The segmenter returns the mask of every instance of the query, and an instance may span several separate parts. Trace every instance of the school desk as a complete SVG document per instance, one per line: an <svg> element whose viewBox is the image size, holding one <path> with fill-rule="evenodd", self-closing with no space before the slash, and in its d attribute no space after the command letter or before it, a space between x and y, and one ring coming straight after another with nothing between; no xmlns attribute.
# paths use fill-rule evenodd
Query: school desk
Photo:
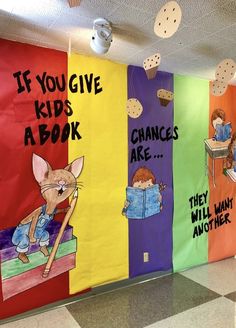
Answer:
<svg viewBox="0 0 236 328"><path fill-rule="evenodd" d="M215 187L216 187L215 167L215 160L218 159L226 158L228 154L228 146L230 142L230 139L229 139L224 142L216 141L212 139L206 139L204 140L205 148L205 166L206 174L210 173L212 176L214 188ZM207 154L211 157L212 161L212 169L209 167L207 159Z"/></svg>

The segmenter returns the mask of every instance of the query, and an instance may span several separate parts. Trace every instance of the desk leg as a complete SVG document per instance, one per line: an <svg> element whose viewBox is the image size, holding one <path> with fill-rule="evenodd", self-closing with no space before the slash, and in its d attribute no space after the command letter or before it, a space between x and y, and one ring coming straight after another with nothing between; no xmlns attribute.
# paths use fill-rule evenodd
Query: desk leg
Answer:
<svg viewBox="0 0 236 328"><path fill-rule="evenodd" d="M207 175L209 175L208 162L208 157L206 149L205 150L205 175L209 176Z"/></svg>
<svg viewBox="0 0 236 328"><path fill-rule="evenodd" d="M212 158L212 171L213 183L214 187L216 187L215 178L215 160L216 159Z"/></svg>

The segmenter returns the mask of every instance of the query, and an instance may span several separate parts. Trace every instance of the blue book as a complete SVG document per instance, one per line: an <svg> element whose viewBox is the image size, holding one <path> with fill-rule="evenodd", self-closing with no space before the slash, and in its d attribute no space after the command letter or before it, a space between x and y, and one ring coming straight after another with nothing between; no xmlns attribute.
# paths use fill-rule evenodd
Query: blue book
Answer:
<svg viewBox="0 0 236 328"><path fill-rule="evenodd" d="M231 123L228 123L224 125L220 124L217 124L216 127L215 140L223 142L231 138L231 132L232 128Z"/></svg>
<svg viewBox="0 0 236 328"><path fill-rule="evenodd" d="M132 219L144 219L160 212L160 204L161 206L159 199L160 195L159 186L160 185L156 184L152 186L145 189L136 188L132 187L127 187L126 190L126 200L127 200L129 204L126 210L126 214L127 218Z"/></svg>

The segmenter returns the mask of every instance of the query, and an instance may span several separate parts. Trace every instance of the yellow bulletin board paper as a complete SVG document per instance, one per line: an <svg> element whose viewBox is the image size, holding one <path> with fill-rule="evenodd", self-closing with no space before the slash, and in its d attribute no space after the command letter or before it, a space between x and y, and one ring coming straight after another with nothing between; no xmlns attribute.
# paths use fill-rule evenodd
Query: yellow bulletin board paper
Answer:
<svg viewBox="0 0 236 328"><path fill-rule="evenodd" d="M128 221L121 213L125 198L125 189L127 185L128 167L128 148L126 104L127 98L127 66L96 58L73 54L68 59L68 79L75 73L83 79L87 73L87 78L91 78L91 73L96 78L97 90L103 89L95 95L93 82L90 94L85 83L83 91L78 86L78 91L74 92L68 87L68 95L74 115L68 117L69 123L78 120L81 139L76 141L70 139L69 146L69 162L80 156L84 156L84 168L79 180L83 182L84 187L79 192L78 203L70 223L73 227L73 233L78 239L78 247L76 259L76 268L70 272L70 294L75 293L84 289L108 282L128 278ZM75 78L72 84L80 80Z"/></svg>

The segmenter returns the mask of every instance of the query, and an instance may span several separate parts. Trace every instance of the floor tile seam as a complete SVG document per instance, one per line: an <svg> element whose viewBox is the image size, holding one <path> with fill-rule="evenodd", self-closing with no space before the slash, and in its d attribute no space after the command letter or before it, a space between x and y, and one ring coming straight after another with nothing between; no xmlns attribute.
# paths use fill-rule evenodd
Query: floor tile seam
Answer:
<svg viewBox="0 0 236 328"><path fill-rule="evenodd" d="M65 309L69 317L70 318L66 318L66 320L70 319L68 320L73 320L76 325L78 325L75 327L79 328L83 328L80 326L80 324L72 314L66 307L67 306L62 306L61 308ZM65 328L67 328L66 325ZM55 326L54 328L56 328Z"/></svg>
<svg viewBox="0 0 236 328"><path fill-rule="evenodd" d="M223 299L230 300L224 297L225 296L221 296L217 298L201 304L195 306L191 308L187 309L183 311L181 311L168 317L164 318L160 320L158 320L150 324L143 327L144 328L156 328L156 324L164 322L164 321L169 319L173 317L173 318L177 316L185 313L190 312L195 309L196 310L197 308L201 308L202 306L212 302L219 301L221 299ZM166 325L166 328L169 328L169 326L167 327Z"/></svg>
<svg viewBox="0 0 236 328"><path fill-rule="evenodd" d="M209 288L195 280L193 279L195 278L191 278L184 275L185 274L177 273L179 274L185 278L204 288L220 296L224 296L224 294L220 294L219 292L214 291L214 290Z"/></svg>
<svg viewBox="0 0 236 328"><path fill-rule="evenodd" d="M231 302L236 303L236 299L235 301L228 297L230 295L233 293L236 293L236 292L233 292L223 295L224 298L231 301Z"/></svg>
<svg viewBox="0 0 236 328"><path fill-rule="evenodd" d="M126 283L122 285L123 280L117 282L118 283L121 283L121 285L113 286L109 286L113 284L112 282L111 284L92 287L90 291L85 294L84 297L73 300L68 299L68 302L67 302L61 306L66 306L66 307L74 304L80 302L93 299L104 295L115 293L117 292L135 288L144 286L144 285L152 282L159 281L159 279L162 279L171 276L176 273L170 272L165 272L163 275L154 277L147 278L143 280L136 280L137 277L131 278L131 281ZM117 283L115 281L114 284L116 284Z"/></svg>
<svg viewBox="0 0 236 328"><path fill-rule="evenodd" d="M81 328L80 323L78 321L73 315L70 311L66 306L64 306L65 310L69 313L68 314L71 318L72 319L78 324L78 328Z"/></svg>
<svg viewBox="0 0 236 328"><path fill-rule="evenodd" d="M155 321L158 322L164 320L168 318L170 318L185 312L190 311L200 306L205 305L212 302L216 300L218 300L222 298L226 299L228 299L221 295L218 295L218 296L212 299L205 301L204 301L201 303L186 309L182 311L180 311L172 315L166 317L166 318Z"/></svg>
<svg viewBox="0 0 236 328"><path fill-rule="evenodd" d="M216 297L209 299L200 303L201 304L196 304L196 305L185 309L181 311L175 313L171 315L167 315L166 317L162 318L158 319L160 320L155 320L154 322L150 322L146 324L142 328L149 327L147 326L152 325L161 321L167 319L185 312L190 311L200 306L205 305L209 303L213 302L222 298L227 299L223 297L225 296L219 295L216 296ZM74 318L79 324L80 326L79 318L76 319L77 310L70 310L72 311L71 314ZM70 312L69 308L68 311ZM139 328L140 328L142 327L140 326ZM74 316L73 314L74 312Z"/></svg>

